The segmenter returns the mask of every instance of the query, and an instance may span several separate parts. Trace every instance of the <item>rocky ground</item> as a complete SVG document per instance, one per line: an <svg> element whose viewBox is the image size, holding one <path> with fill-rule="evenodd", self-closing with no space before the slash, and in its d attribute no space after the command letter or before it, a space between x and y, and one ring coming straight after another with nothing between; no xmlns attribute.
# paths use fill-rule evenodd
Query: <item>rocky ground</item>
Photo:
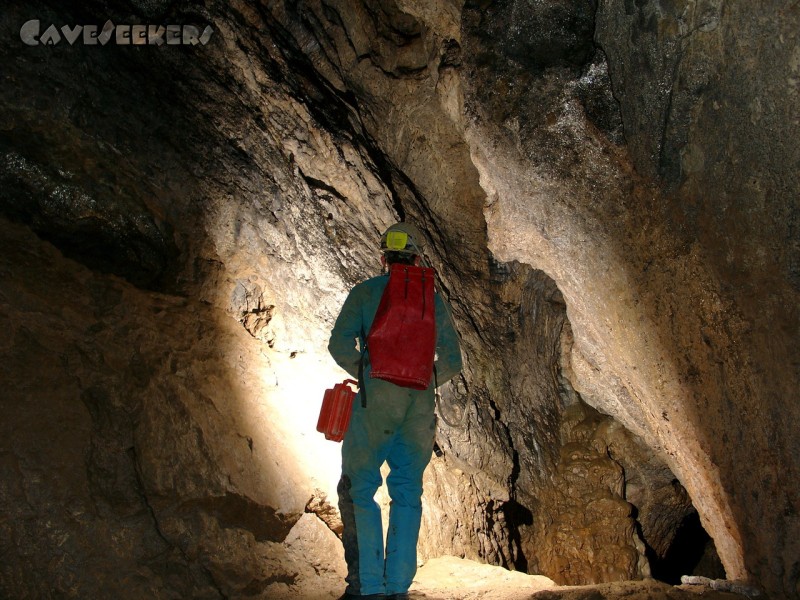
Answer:
<svg viewBox="0 0 800 600"><path fill-rule="evenodd" d="M690 585L672 586L652 580L623 582L589 586L558 586L546 576L528 575L453 557L441 557L427 562L418 572L410 594L411 600L525 600L534 598L540 600L614 600L624 598L628 600L692 600L701 598L709 600L731 600L750 597L741 590L737 593L715 589L731 583L708 580L707 585Z"/></svg>

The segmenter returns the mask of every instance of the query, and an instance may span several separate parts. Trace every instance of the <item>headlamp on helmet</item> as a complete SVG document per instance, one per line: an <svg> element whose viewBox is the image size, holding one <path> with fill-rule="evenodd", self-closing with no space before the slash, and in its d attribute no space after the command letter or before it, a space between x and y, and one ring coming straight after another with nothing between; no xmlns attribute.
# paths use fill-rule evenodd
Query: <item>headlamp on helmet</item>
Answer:
<svg viewBox="0 0 800 600"><path fill-rule="evenodd" d="M424 243L422 235L418 229L413 225L403 222L394 224L381 236L381 251L385 253L388 252L396 252L404 254L422 255L422 250Z"/></svg>

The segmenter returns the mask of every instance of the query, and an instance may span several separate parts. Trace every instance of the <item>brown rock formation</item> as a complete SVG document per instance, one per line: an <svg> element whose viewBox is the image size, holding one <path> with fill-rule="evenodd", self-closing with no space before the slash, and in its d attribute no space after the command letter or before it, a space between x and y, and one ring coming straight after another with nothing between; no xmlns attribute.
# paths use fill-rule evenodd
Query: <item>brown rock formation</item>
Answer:
<svg viewBox="0 0 800 600"><path fill-rule="evenodd" d="M349 285L377 271L375 237L395 218L410 219L423 228L463 340L466 372L444 390L448 419L469 413L465 429L440 423L438 456L427 474L422 557L454 554L575 583L618 581L666 570L683 531L703 523L729 576L762 586L775 598L800 596L797 401L798 264L798 6L790 2L572 0L568 2L355 0L218 4L97 0L86 3L11 3L0 18L0 247L0 406L5 414L0 435L0 595L12 597L239 598L325 597L340 589L342 571L333 494L338 449L313 432L321 392L341 375L323 351L330 326ZM209 44L192 46L25 45L19 27L31 19L58 26L106 22L211 25ZM671 593L645 583L642 594Z"/></svg>

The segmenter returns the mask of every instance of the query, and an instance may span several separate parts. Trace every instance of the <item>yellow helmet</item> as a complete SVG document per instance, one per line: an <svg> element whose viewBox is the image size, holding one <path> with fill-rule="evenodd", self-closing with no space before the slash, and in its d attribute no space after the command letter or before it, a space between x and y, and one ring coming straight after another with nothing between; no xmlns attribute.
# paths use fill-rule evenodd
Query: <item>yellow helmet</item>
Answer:
<svg viewBox="0 0 800 600"><path fill-rule="evenodd" d="M424 248L424 238L418 228L410 223L402 222L398 222L387 229L383 234L381 238L381 252L396 252L421 256Z"/></svg>

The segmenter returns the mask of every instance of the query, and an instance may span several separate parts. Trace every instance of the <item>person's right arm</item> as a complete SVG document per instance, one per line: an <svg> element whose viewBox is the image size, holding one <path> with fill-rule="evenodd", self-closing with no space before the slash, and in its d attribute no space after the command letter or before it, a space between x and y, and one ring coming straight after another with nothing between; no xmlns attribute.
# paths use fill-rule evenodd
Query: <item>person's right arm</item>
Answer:
<svg viewBox="0 0 800 600"><path fill-rule="evenodd" d="M441 297L437 293L436 298L437 344L436 350L437 358L435 364L438 386L444 383L459 373L462 369L462 360L458 335L454 326L449 308Z"/></svg>

